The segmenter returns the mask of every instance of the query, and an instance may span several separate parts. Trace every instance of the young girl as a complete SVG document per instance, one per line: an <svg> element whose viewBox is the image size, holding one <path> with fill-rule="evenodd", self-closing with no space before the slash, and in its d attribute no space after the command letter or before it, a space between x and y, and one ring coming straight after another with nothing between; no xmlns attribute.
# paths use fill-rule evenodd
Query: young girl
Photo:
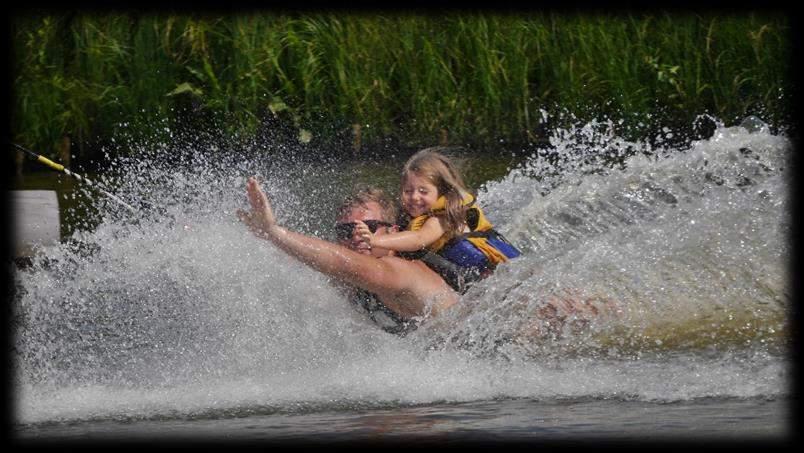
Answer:
<svg viewBox="0 0 804 453"><path fill-rule="evenodd" d="M418 152L408 160L403 169L401 201L403 210L411 217L405 231L375 237L365 224L357 223L356 232L372 247L380 247L396 251L415 259L423 259L428 265L427 253L435 254L459 266L468 280L481 278L491 273L496 265L518 256L520 252L495 231L467 189L453 163L436 148L429 148Z"/></svg>

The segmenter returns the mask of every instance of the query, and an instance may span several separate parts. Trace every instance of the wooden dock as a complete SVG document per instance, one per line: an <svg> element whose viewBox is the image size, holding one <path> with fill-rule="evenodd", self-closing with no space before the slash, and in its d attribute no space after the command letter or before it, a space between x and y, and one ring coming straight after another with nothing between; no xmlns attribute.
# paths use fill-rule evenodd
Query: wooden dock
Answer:
<svg viewBox="0 0 804 453"><path fill-rule="evenodd" d="M37 247L52 245L60 242L60 219L57 192L50 190L16 190L11 192L10 203L13 225L12 235L13 239L13 253L15 258L25 258L33 255Z"/></svg>

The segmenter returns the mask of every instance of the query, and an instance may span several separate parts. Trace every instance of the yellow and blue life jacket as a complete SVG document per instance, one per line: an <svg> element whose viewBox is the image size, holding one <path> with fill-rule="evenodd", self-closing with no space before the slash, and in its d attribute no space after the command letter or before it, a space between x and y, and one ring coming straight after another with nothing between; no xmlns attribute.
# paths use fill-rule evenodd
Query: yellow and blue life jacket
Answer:
<svg viewBox="0 0 804 453"><path fill-rule="evenodd" d="M463 204L466 208L466 224L470 231L449 239L443 236L428 246L427 250L436 254L455 264L466 271L468 276L475 275L479 278L487 275L499 264L520 256L521 252L502 236L487 219L481 209L475 205L475 198L471 195L466 195L463 200ZM442 195L431 209L430 213L418 216L410 220L407 229L411 231L418 231L430 217L445 212L446 199Z"/></svg>

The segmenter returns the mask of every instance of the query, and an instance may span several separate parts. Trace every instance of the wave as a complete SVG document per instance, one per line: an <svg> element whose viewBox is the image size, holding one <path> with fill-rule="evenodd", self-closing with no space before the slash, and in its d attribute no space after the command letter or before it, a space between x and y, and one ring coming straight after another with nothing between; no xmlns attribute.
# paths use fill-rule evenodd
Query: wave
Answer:
<svg viewBox="0 0 804 453"><path fill-rule="evenodd" d="M481 351L499 349L499 344L514 344L528 355L592 348L638 353L655 348L683 349L764 343L783 345L789 334L790 293L788 267L790 226L787 171L791 145L784 137L734 127L718 129L712 139L692 143L688 149L656 150L639 143L625 143L616 136L596 133L597 146L590 148L559 141L567 152L563 165L572 169L559 173L538 154L499 181L488 182L479 197L490 217L506 219L499 226L506 236L525 251L524 257L500 269L495 276L465 296L464 309L439 322L438 336ZM588 156L613 145L637 151L618 168L602 168L598 163L588 164Z"/></svg>

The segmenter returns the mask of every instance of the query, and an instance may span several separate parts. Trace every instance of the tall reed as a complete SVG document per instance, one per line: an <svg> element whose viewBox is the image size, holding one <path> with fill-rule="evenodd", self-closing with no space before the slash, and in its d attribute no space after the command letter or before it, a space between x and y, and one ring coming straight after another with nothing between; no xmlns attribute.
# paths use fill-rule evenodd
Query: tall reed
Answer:
<svg viewBox="0 0 804 453"><path fill-rule="evenodd" d="M12 133L15 140L48 153L63 135L70 134L80 160L92 158L101 146L118 136L170 138L172 128L220 129L223 134L248 136L278 122L308 133L299 139L326 141L359 125L363 143L379 143L389 137L411 146L431 144L439 138L488 148L502 141L518 144L543 138L556 123L544 120L544 113L568 113L578 118L624 118L624 129L645 135L658 125L690 125L697 114L708 113L727 121L757 112L776 124L789 119L791 41L788 19L779 15L619 14L417 14L259 13L221 16L117 13L104 14L22 15L13 17L13 98Z"/></svg>

